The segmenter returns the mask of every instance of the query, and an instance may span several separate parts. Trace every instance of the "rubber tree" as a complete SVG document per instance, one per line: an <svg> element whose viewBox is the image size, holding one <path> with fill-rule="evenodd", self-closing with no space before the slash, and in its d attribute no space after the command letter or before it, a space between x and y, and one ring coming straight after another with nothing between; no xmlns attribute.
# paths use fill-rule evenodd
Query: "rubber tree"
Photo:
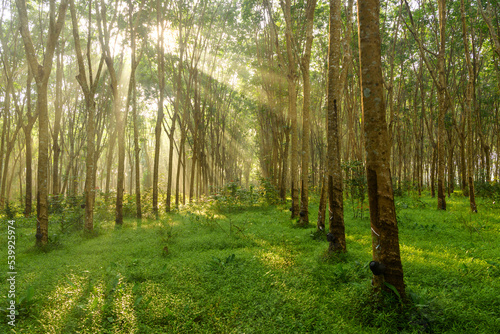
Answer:
<svg viewBox="0 0 500 334"><path fill-rule="evenodd" d="M358 5L358 29L360 57L360 69L362 104L365 136L366 166L371 227L373 261L369 264L373 274L373 286L376 291L382 290L391 291L391 287L396 289L401 297L405 296L405 288L400 253L398 233L390 167L390 151L385 108L383 79L381 65L381 41L379 19L380 4L379 0L359 0Z"/></svg>
<svg viewBox="0 0 500 334"><path fill-rule="evenodd" d="M37 246L45 246L48 242L48 211L49 207L48 194L49 137L49 127L48 104L47 94L48 92L48 83L52 69L54 52L62 29L64 25L69 0L61 0L56 14L56 5L55 0L49 1L49 22L48 35L46 39L46 45L43 54L43 63L39 62L37 55L31 36L27 8L25 0L16 0L16 5L19 13L21 34L23 41L29 66L33 74L36 83L37 97L36 107L39 120L38 152L37 199L37 225L36 242Z"/></svg>

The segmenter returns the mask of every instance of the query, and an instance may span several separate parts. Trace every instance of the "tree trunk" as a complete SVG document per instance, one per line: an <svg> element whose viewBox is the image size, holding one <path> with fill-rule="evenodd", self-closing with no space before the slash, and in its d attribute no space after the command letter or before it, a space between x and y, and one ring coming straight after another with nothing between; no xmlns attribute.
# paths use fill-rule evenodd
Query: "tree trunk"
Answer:
<svg viewBox="0 0 500 334"><path fill-rule="evenodd" d="M173 164L174 142L174 138L177 118L180 113L180 108L182 88L182 80L183 58L183 52L184 50L182 40L182 30L183 29L179 28L179 41L181 41L180 45L179 60L178 71L176 81L176 95L174 105L174 112L171 120L172 124L170 129L169 140L169 156L168 160L167 187L166 212L171 212L171 197L173 186ZM178 206L178 200L176 197L176 202Z"/></svg>
<svg viewBox="0 0 500 334"><path fill-rule="evenodd" d="M330 0L330 30L328 68L328 112L327 116L328 132L328 182L329 218L329 252L346 252L345 229L343 211L343 187L342 172L340 158L340 128L339 124L340 106L340 84L339 80L340 68L340 48L341 14L340 12L341 4L340 0Z"/></svg>
<svg viewBox="0 0 500 334"><path fill-rule="evenodd" d="M159 34L157 45L158 50L157 54L159 87L158 108L155 130L155 152L154 156L153 179L152 206L156 219L158 219L158 195L159 173L159 163L161 143L161 139L162 125L164 114L163 108L165 84L164 63L164 31L162 23L163 18L162 5L161 7L162 1L157 0L157 27Z"/></svg>
<svg viewBox="0 0 500 334"><path fill-rule="evenodd" d="M140 152L141 150L139 140L139 133L137 117L137 104L136 97L137 93L136 80L136 71L141 55L137 60L136 51L136 33L139 21L133 22L133 2L129 0L128 4L129 6L129 24L131 36L131 70L129 88L129 98L131 98L133 123L134 147L135 182L136 217L141 220L142 216L141 198L140 165ZM142 9L142 4L137 15L140 16ZM130 175L131 179L133 179L133 175Z"/></svg>
<svg viewBox="0 0 500 334"><path fill-rule="evenodd" d="M473 166L473 145L472 138L473 140L472 123L472 110L475 87L474 80L474 69L471 62L469 51L469 44L464 4L464 0L461 0L461 9L462 31L466 62L468 71L468 82L466 94L465 108L467 124L467 166L469 198L470 206L472 212L477 212L477 207L475 202L475 198L473 174L474 173ZM478 6L481 6L480 1Z"/></svg>
<svg viewBox="0 0 500 334"><path fill-rule="evenodd" d="M115 225L123 225L123 203L125 172L125 124L127 120L126 114L121 109L121 100L118 78L113 57L110 48L110 36L116 17L116 15L108 26L106 18L107 9L103 1L101 1L100 12L97 16L99 36L100 45L103 51L104 57L110 76L110 86L113 96L113 112L115 116L118 145L118 163L117 188L115 213Z"/></svg>
<svg viewBox="0 0 500 334"><path fill-rule="evenodd" d="M116 208L115 225L123 225L123 203L125 180L125 124L126 118L122 113L120 104L118 90L116 90L113 95L114 95L114 99L113 103L117 122L116 121L117 128L118 150L118 166L117 185Z"/></svg>
<svg viewBox="0 0 500 334"><path fill-rule="evenodd" d="M38 145L39 149L38 156L37 189L37 232L36 236L37 240L37 246L43 246L47 244L48 240L48 212L49 208L48 193L48 161L49 163L48 150L49 134L47 102L47 91L48 81L37 83L37 107L39 118L39 138Z"/></svg>
<svg viewBox="0 0 500 334"><path fill-rule="evenodd" d="M328 184L327 182L328 178L326 174L328 173L323 173L323 177L321 179L321 189L319 206L318 210L317 229L320 231L324 231L325 229L326 207L327 197L327 188Z"/></svg>
<svg viewBox="0 0 500 334"><path fill-rule="evenodd" d="M32 158L32 136L31 134L34 123L28 122L28 125L24 128L26 151L26 182L25 186L26 190L25 201L25 205L24 216L29 217L32 212ZM28 96L27 101L29 107L31 100ZM28 94L30 94L28 88Z"/></svg>
<svg viewBox="0 0 500 334"><path fill-rule="evenodd" d="M434 198L435 198L435 186L436 166L438 152L437 154L437 145L435 145L434 147L433 145L432 155L430 176L431 190L431 197Z"/></svg>
<svg viewBox="0 0 500 334"><path fill-rule="evenodd" d="M57 58L56 73L56 85L55 110L55 116L53 130L53 162L52 185L52 193L55 198L57 204L57 199L60 192L59 162L61 150L59 143L59 136L61 124L62 110L62 86L63 64L62 60L63 56L64 45L64 41L61 41L58 48Z"/></svg>
<svg viewBox="0 0 500 334"><path fill-rule="evenodd" d="M179 151L179 155L177 167L176 186L176 192L175 207L177 208L179 207L180 185L181 166L183 163L182 156L183 158L185 147L185 136L184 131L182 126L181 129L181 138L179 146L180 146Z"/></svg>
<svg viewBox="0 0 500 334"><path fill-rule="evenodd" d="M448 173L448 182L447 193L449 198L453 192L454 188L454 176L455 170L454 172L455 167L454 160L453 161L454 152L455 140L449 137L451 137L454 135L450 132L452 131L450 128L448 136L448 155L447 159Z"/></svg>
<svg viewBox="0 0 500 334"><path fill-rule="evenodd" d="M459 134L460 144L460 161L461 183L461 189L463 193L463 195L467 197L469 196L468 187L467 171L466 158L465 148L466 146L466 140L464 136L463 132Z"/></svg>
<svg viewBox="0 0 500 334"><path fill-rule="evenodd" d="M448 102L446 96L446 75L445 71L446 33L446 0L438 0L439 25L440 31L440 39L439 52L437 56L438 88L439 114L438 115L438 140L437 138L438 152L437 172L438 178L438 210L446 210L446 202L444 186L445 170L445 123L444 124L445 117L448 107Z"/></svg>
<svg viewBox="0 0 500 334"><path fill-rule="evenodd" d="M111 173L114 155L114 150L116 142L116 128L112 130L111 131L110 136L107 147L108 151L107 150L106 167L106 173L105 188L106 198L107 200L111 187Z"/></svg>
<svg viewBox="0 0 500 334"><path fill-rule="evenodd" d="M16 0L20 21L20 29L29 65L35 78L37 90L37 102L36 106L39 119L39 138L38 171L37 180L38 184L37 195L37 225L36 242L37 246L43 246L47 244L48 240L48 208L49 204L48 197L48 167L49 159L48 155L49 131L49 122L47 102L47 88L50 75L55 47L64 23L69 0L62 0L59 6L57 20L56 15L55 0L50 0L50 22L46 47L44 53L44 58L43 65L39 64L31 37L25 0Z"/></svg>
<svg viewBox="0 0 500 334"><path fill-rule="evenodd" d="M167 182L167 187L166 206L165 211L170 213L171 209L171 197L173 185L173 164L174 144L174 140L176 117L177 113L174 111L174 117L172 117L172 124L170 129L170 133L168 134L169 142L169 155L168 159Z"/></svg>
<svg viewBox="0 0 500 334"><path fill-rule="evenodd" d="M381 40L379 28L379 0L359 0L358 5L358 19L361 83L362 105L365 135L366 161L372 240L373 262L369 265L374 274L373 283L376 290L382 289L391 292L384 282L388 283L397 289L401 297L405 297L405 288L399 248L398 229L393 194L390 167L389 145L386 121L382 74L381 67Z"/></svg>
<svg viewBox="0 0 500 334"><path fill-rule="evenodd" d="M310 106L311 102L310 65L311 51L313 40L313 31L314 11L316 7L316 0L308 0L306 7L306 44L303 59L302 57L301 68L303 76L303 125L302 148L302 158L301 156L302 168L301 172L302 178L301 183L301 199L300 218L299 225L306 227L309 223L309 173L310 151Z"/></svg>
<svg viewBox="0 0 500 334"><path fill-rule="evenodd" d="M286 45L288 61L288 72L287 76L288 86L288 102L289 106L288 113L291 124L291 187L292 205L291 218L293 219L298 217L300 212L299 193L299 184L298 186L299 176L298 174L299 170L299 139L297 119L297 111L296 107L297 99L296 84L298 76L296 69L297 62L293 47L293 37L291 15L291 0L285 0L285 7L283 8L286 24L285 37L286 35Z"/></svg>
<svg viewBox="0 0 500 334"><path fill-rule="evenodd" d="M286 200L287 179L288 171L288 167L290 140L290 127L287 120L286 120L284 132L284 144L282 162L281 182L280 193L280 197L281 201L285 202Z"/></svg>

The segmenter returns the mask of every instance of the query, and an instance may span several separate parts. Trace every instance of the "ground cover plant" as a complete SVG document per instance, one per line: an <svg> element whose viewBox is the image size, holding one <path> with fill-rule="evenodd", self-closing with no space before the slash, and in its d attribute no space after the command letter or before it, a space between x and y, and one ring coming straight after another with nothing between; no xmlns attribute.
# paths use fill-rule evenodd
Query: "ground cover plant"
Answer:
<svg viewBox="0 0 500 334"><path fill-rule="evenodd" d="M498 247L500 232L500 208L489 199L479 199L481 209L477 215L468 213L467 199L457 194L448 199L449 211L437 211L430 196L396 197L402 257L409 300L403 306L396 295L386 296L382 302L371 293L369 263L371 256L370 221L347 208L345 217L348 253L332 257L326 256L327 243L325 237L317 234L314 225L300 229L289 218L288 205L271 205L255 196L239 193L238 200L224 198L224 205L216 199L197 205L192 205L158 219L126 219L122 228L116 229L110 220L100 222L96 236L84 236L78 231L59 233L61 224L56 218L51 224L51 243L45 251L34 249L33 220L14 216L17 226L16 290L18 315L15 329L7 324L6 302L2 303L0 332L31 333L389 333L495 333L500 327L500 251ZM9 288L6 263L2 263L0 293L5 302ZM2 223L0 247L6 252L7 229ZM316 211L318 199L312 197L312 212Z"/></svg>

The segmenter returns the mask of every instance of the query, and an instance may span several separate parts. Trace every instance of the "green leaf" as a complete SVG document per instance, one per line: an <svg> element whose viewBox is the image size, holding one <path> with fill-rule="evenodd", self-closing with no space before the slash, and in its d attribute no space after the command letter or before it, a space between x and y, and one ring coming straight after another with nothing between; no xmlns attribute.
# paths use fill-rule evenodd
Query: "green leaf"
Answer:
<svg viewBox="0 0 500 334"><path fill-rule="evenodd" d="M26 296L26 302L30 302L32 299L34 295L34 288L35 287L31 286L27 289Z"/></svg>
<svg viewBox="0 0 500 334"><path fill-rule="evenodd" d="M396 294L399 299L401 300L401 297L397 289L391 284L387 282L384 282L385 285Z"/></svg>
<svg viewBox="0 0 500 334"><path fill-rule="evenodd" d="M142 300L143 298L143 296L139 296L135 299L134 306L137 307Z"/></svg>

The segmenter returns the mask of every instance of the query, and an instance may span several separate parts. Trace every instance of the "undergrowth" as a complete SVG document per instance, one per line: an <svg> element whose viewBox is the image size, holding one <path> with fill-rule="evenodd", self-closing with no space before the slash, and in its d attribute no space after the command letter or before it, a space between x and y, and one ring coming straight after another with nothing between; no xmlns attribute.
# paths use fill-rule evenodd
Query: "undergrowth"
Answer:
<svg viewBox="0 0 500 334"><path fill-rule="evenodd" d="M62 230L61 220L70 219L70 213L52 214L49 229L54 237L53 247L44 252L35 250L35 220L14 215L16 222L16 310L16 328L7 325L7 266L5 260L0 269L1 319L0 332L30 333L460 333L496 333L500 327L500 252L498 245L500 234L500 207L490 199L478 199L479 214L469 214L467 199L457 196L448 198L448 211L436 211L436 198L412 196L396 198L402 260L408 297L403 301L393 294L373 294L368 264L371 259L370 223L368 218L354 218L352 211L345 214L348 253L335 256L326 254L328 244L323 233L316 232L317 198L311 200L309 229L297 229L289 219L288 203L277 204L270 184L246 191L230 186L215 193L225 198L211 198L202 203L181 207L172 214L162 214L158 220L128 218L121 229L115 229L112 217L101 207L96 221L99 233L90 238L83 237L81 230L69 228ZM7 246L7 227L2 223L0 246L5 257Z"/></svg>

